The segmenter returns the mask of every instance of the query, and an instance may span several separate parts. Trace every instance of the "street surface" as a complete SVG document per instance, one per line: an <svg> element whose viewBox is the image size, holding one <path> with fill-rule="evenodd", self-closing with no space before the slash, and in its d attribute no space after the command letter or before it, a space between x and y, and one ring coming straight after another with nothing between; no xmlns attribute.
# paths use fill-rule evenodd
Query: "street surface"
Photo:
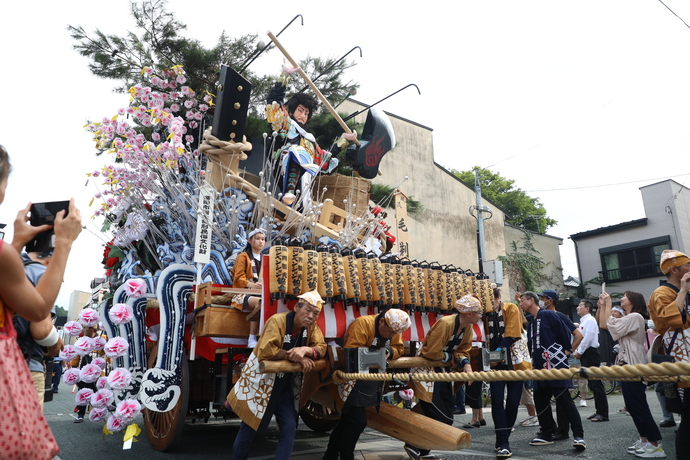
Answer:
<svg viewBox="0 0 690 460"><path fill-rule="evenodd" d="M187 423L177 443L166 454L152 449L143 431L144 424L141 416L135 421L143 430L130 450L122 450L123 434L119 433L103 437L102 430L103 424L86 421L80 424L74 424L74 397L63 382L53 401L45 404L44 412L62 451L59 456L63 460L120 459L165 459L169 460L206 459L232 459L232 443L239 427L238 419L225 422L211 420L207 423ZM594 412L593 401L588 401L588 407L577 407L583 419L587 449L581 453L571 448L571 441L558 441L549 446L533 447L527 444L536 433L539 427L517 427L511 436L511 445L514 459L542 459L546 460L583 459L633 459L626 450L638 437L631 417L616 412L624 406L621 394L609 395L610 422L589 423L586 417ZM398 460L407 458L402 448L402 442L368 429L362 435L358 447L358 459ZM468 430L472 436L472 447L467 450L443 453L446 460L460 460L494 458L494 434L490 411L488 406L484 411L488 426ZM312 460L320 459L328 441L328 436L312 432L301 422L298 428L293 459ZM266 434L255 438L251 453L253 460L267 460L273 458L277 441L277 431L273 423ZM674 441L676 428L661 428L664 448L669 459L675 459ZM646 395L656 421L662 419L655 393L651 388ZM454 426L459 427L470 420L470 414L455 416ZM518 416L518 422L526 417L526 410L521 407Z"/></svg>

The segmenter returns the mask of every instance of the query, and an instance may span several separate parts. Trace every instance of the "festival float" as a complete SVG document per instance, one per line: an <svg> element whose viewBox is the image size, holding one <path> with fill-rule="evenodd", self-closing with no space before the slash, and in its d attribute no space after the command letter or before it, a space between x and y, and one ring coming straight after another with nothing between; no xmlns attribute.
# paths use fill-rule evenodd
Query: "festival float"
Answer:
<svg viewBox="0 0 690 460"><path fill-rule="evenodd" d="M99 391L81 397L86 404L98 398L97 415L90 420L104 423L104 433L125 431L128 442L138 432L132 421L141 407L147 436L155 450L166 451L179 436L186 420L234 417L223 404L248 355L249 312L236 308L231 299L240 293L261 296L260 325L273 314L291 309L298 295L316 289L326 303L317 322L328 342L340 343L351 320L393 307L407 310L414 321L402 338L410 344L408 357L377 366L408 373L410 368L429 366L413 356L418 344L440 315L448 314L458 297L475 292L490 309L491 289L487 278L434 262L414 261L388 251L393 240L382 207L369 205L367 180L376 176L381 157L395 146L395 136L386 114L371 107L360 138L347 148L346 158L360 177L336 177L320 174L294 192L279 190L280 159L267 154L258 174L249 174L240 167L252 147L243 134L251 86L234 68L222 67L216 93L200 96L186 84L184 67L176 66L165 69L143 68L148 84L130 88L130 106L87 126L100 149L111 153L115 162L88 175L97 190L95 217L105 217L103 231L114 236L103 252L110 293L95 307L109 341L103 345L112 361L108 377L99 381ZM368 412L370 428L421 447L450 450L470 447L468 433L383 402L381 410ZM319 432L329 431L338 420L337 390L330 377L343 364L334 345L329 356L304 378L301 415L306 425ZM260 289L233 289L232 269L235 259L246 245L249 233L258 227L266 230ZM276 131L263 135L263 152L273 152L284 135ZM292 363L274 362L264 372L288 372ZM322 102L348 134L351 130L321 95ZM297 70L302 71L270 32L269 37ZM356 369L368 371L370 364L364 360L354 364ZM390 390L406 389L406 384L386 383ZM313 92L320 97L318 87L302 72ZM71 384L81 378L70 374ZM283 110L273 104L268 110Z"/></svg>

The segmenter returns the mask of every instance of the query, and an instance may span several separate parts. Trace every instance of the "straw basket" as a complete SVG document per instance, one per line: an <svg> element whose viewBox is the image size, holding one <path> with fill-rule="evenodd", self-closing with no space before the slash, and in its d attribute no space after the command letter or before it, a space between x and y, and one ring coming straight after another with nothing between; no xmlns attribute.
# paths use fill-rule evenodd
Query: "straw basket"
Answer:
<svg viewBox="0 0 690 460"><path fill-rule="evenodd" d="M332 199L335 206L352 212L350 205L355 203L357 213L362 212L367 209L369 201L369 196L370 184L368 180L352 176L347 176L339 174L334 174L330 175L319 175L314 179L314 183L312 191L314 199L319 200ZM342 200L348 200L347 206ZM328 189L323 192L324 187Z"/></svg>

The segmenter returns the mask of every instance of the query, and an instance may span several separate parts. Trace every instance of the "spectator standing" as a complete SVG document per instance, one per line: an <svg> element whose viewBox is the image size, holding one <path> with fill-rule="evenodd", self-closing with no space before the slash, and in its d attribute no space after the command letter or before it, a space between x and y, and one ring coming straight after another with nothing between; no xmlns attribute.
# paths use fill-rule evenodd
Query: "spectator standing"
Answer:
<svg viewBox="0 0 690 460"><path fill-rule="evenodd" d="M588 300L582 300L577 307L577 312L581 319L579 328L583 336L582 340L575 350L574 357L580 360L582 367L599 367L601 360L599 352L599 327L596 320L591 314L593 307L592 303ZM594 394L596 412L593 416L588 418L593 422L604 422L609 421L609 410L607 397L602 381L594 379L588 382L589 386Z"/></svg>

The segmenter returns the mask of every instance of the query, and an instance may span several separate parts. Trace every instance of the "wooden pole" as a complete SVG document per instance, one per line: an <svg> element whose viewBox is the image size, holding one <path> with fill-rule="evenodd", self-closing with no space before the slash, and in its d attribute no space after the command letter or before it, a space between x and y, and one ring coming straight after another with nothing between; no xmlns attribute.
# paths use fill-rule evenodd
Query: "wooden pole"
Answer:
<svg viewBox="0 0 690 460"><path fill-rule="evenodd" d="M311 80L277 39L278 38L269 31L266 33L276 46L302 77L312 90L338 122L344 131L348 134L352 134L352 132L328 101L318 89ZM355 138L354 143L360 145L359 141Z"/></svg>
<svg viewBox="0 0 690 460"><path fill-rule="evenodd" d="M412 411L403 409L382 401L379 412L373 407L366 407L367 421L368 427L389 436L423 449L445 450L449 451L469 448L471 444L471 436L467 432Z"/></svg>

